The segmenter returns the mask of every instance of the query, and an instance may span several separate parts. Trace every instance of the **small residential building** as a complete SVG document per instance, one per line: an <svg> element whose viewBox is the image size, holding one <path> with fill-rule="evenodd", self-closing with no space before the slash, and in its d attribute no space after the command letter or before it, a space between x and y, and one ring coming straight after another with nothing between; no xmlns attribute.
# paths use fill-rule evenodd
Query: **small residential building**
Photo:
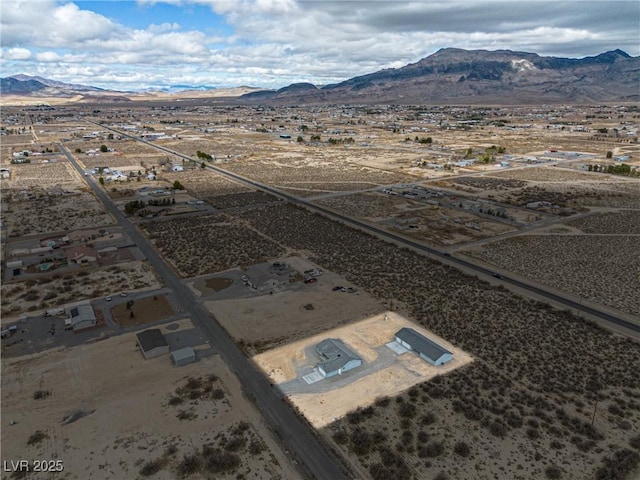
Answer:
<svg viewBox="0 0 640 480"><path fill-rule="evenodd" d="M81 245L80 246L76 246L65 249L65 254L68 261L80 265L85 265L96 262L98 255L95 249Z"/></svg>
<svg viewBox="0 0 640 480"><path fill-rule="evenodd" d="M192 347L186 347L175 351L170 354L175 365L176 366L182 366L196 361L196 354Z"/></svg>
<svg viewBox="0 0 640 480"><path fill-rule="evenodd" d="M171 169L171 171L176 172L180 172L184 171L184 167L180 165L174 165Z"/></svg>
<svg viewBox="0 0 640 480"><path fill-rule="evenodd" d="M97 318L94 311L89 302L86 302L66 307L65 311L68 317L65 323L67 327L71 327L72 330L76 331L95 326L97 323Z"/></svg>
<svg viewBox="0 0 640 480"><path fill-rule="evenodd" d="M362 366L362 360L348 347L341 340L329 338L322 341L316 346L316 351L323 361L317 365L318 371L325 377L330 377L341 374L358 367Z"/></svg>
<svg viewBox="0 0 640 480"><path fill-rule="evenodd" d="M409 350L417 352L421 357L429 363L435 366L440 366L452 360L453 354L440 345L411 328L404 327L395 333L395 340L400 344Z"/></svg>
<svg viewBox="0 0 640 480"><path fill-rule="evenodd" d="M148 359L160 356L169 353L170 349L167 341L160 329L156 328L137 333L137 343L145 359Z"/></svg>

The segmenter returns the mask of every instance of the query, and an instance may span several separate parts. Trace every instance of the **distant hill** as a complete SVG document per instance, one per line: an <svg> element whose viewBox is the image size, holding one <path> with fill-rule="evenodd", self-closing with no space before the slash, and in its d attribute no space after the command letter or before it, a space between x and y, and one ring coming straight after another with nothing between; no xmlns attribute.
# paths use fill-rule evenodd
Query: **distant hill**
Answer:
<svg viewBox="0 0 640 480"><path fill-rule="evenodd" d="M582 103L604 101L640 101L640 57L631 57L620 49L581 59L545 57L532 53L503 50L494 51L445 48L417 62L397 69L385 69L319 88L307 83L303 89L292 85L276 91L265 91L239 98L244 102L265 102L292 104L319 103L380 103L491 104L572 103Z"/></svg>
<svg viewBox="0 0 640 480"><path fill-rule="evenodd" d="M229 88L218 88L207 86L174 85L161 89L157 89L146 92L125 92L103 89L91 86L66 83L40 77L21 74L0 79L0 91L3 103L28 104L43 102L59 104L67 102L97 103L106 102L153 101L169 101L176 99L234 98L250 92L263 90L245 86Z"/></svg>

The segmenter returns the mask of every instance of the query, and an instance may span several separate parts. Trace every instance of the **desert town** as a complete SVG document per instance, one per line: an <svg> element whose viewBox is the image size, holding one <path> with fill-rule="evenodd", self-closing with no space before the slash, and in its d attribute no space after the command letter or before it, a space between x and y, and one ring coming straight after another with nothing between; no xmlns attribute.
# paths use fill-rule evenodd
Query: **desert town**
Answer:
<svg viewBox="0 0 640 480"><path fill-rule="evenodd" d="M281 479L312 478L304 455L315 457L330 478L415 479L509 478L514 479L631 478L640 471L640 344L640 110L637 105L448 107L440 106L247 106L201 101L8 106L1 109L0 150L2 273L2 460L39 459L63 462L63 478L210 478ZM49 472L22 474L5 468L1 478L52 478Z"/></svg>

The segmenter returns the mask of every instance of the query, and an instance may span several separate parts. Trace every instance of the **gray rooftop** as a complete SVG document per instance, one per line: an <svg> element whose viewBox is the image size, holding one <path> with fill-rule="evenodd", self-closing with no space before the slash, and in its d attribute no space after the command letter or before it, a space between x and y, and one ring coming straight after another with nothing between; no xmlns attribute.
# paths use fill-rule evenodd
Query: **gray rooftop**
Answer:
<svg viewBox="0 0 640 480"><path fill-rule="evenodd" d="M426 356L434 361L438 360L443 354L452 354L448 350L431 340L411 328L403 327L394 335L412 346L414 350Z"/></svg>
<svg viewBox="0 0 640 480"><path fill-rule="evenodd" d="M146 352L158 347L162 347L169 346L164 336L158 328L146 330L137 334L138 342L141 348Z"/></svg>
<svg viewBox="0 0 640 480"><path fill-rule="evenodd" d="M318 364L325 372L335 371L345 366L350 360L362 360L355 353L340 340L330 338L322 341L316 345L316 351L325 361Z"/></svg>
<svg viewBox="0 0 640 480"><path fill-rule="evenodd" d="M195 351L190 347L186 347L181 349L173 351L172 354L171 354L175 362L181 361L182 360L195 358Z"/></svg>
<svg viewBox="0 0 640 480"><path fill-rule="evenodd" d="M67 309L67 313L73 324L86 320L96 320L96 316L93 309L89 303L79 304Z"/></svg>

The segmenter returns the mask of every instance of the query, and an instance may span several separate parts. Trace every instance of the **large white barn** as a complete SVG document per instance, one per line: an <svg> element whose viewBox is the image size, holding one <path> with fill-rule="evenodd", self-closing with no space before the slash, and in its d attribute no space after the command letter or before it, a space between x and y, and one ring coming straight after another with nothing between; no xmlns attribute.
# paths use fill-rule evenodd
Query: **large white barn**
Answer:
<svg viewBox="0 0 640 480"><path fill-rule="evenodd" d="M429 363L435 366L440 366L452 360L453 354L438 344L411 328L404 327L395 333L395 341L408 349L417 352L421 357Z"/></svg>

